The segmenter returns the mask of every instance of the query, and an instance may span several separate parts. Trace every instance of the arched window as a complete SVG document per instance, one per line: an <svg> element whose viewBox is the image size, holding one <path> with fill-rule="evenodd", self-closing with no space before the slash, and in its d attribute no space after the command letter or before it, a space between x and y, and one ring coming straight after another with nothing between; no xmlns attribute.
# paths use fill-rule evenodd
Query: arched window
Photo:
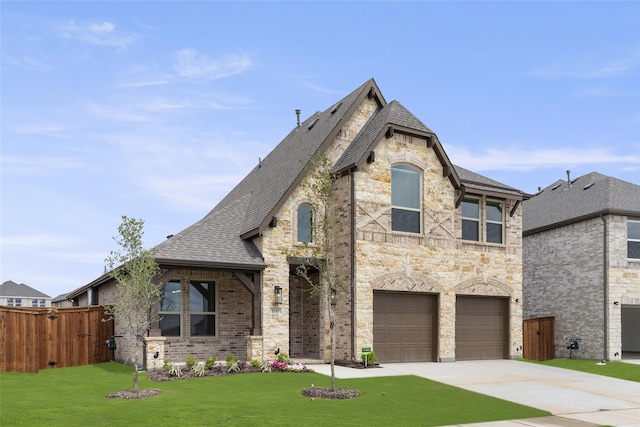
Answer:
<svg viewBox="0 0 640 427"><path fill-rule="evenodd" d="M302 204L298 207L297 220L297 241L299 242L308 243L313 242L313 210L310 204Z"/></svg>
<svg viewBox="0 0 640 427"><path fill-rule="evenodd" d="M421 229L421 172L417 168L407 165L392 165L391 172L392 230L397 231L416 233L420 233Z"/></svg>

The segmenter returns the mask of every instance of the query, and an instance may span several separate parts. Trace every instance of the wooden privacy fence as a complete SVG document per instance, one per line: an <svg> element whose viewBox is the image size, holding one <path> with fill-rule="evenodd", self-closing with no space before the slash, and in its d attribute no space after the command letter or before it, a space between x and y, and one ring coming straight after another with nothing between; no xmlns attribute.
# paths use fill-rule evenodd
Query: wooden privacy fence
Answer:
<svg viewBox="0 0 640 427"><path fill-rule="evenodd" d="M555 357L554 335L554 317L546 317L542 318L527 319L523 321L523 357L526 359L541 361L552 359Z"/></svg>
<svg viewBox="0 0 640 427"><path fill-rule="evenodd" d="M41 369L56 367L67 367L105 362L111 360L112 352L105 343L114 333L113 321L104 322L104 308L99 306L91 307L38 308L0 307L0 371L27 372L37 372Z"/></svg>

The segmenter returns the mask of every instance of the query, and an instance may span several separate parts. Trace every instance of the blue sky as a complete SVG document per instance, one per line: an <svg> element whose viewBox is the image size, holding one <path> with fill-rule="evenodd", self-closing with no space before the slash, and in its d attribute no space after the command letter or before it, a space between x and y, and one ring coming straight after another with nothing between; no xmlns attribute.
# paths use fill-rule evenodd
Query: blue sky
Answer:
<svg viewBox="0 0 640 427"><path fill-rule="evenodd" d="M145 220L145 245L151 247L200 219L295 126L295 109L301 109L303 119L330 106L373 76L387 101L397 100L437 133L453 163L531 193L565 177L568 168L573 178L595 171L640 185L640 2L94 2L1 2L1 279L25 283L52 296L78 288L101 275L122 215Z"/></svg>

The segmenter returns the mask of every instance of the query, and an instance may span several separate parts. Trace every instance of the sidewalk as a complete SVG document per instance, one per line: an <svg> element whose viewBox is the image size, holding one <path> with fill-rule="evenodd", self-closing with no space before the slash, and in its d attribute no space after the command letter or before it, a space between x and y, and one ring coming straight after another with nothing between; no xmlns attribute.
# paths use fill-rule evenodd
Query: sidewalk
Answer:
<svg viewBox="0 0 640 427"><path fill-rule="evenodd" d="M525 426L548 427L585 427L606 425L620 427L638 427L640 423L640 383L558 368L512 360L489 360L487 361L469 361L450 363L409 363L385 364L378 368L366 369L358 369L336 366L336 378L361 378L400 375L414 375L510 401L549 411L554 416L522 420L516 420L464 425L471 426L521 427ZM330 376L330 365L313 365L309 367L322 374Z"/></svg>

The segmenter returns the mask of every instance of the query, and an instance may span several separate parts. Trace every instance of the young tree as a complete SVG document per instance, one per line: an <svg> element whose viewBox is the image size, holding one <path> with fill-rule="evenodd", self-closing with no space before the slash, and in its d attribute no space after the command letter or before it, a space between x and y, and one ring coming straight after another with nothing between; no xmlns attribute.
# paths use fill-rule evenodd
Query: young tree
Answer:
<svg viewBox="0 0 640 427"><path fill-rule="evenodd" d="M297 267L297 275L304 279L311 287L311 293L324 300L325 313L329 322L331 381L331 390L335 392L335 349L336 345L335 324L335 302L340 294L347 288L336 272L334 243L335 213L334 208L335 184L339 176L334 170L328 157L322 155L318 160L312 161L312 169L307 179L302 184L305 196L313 207L315 214L311 222L311 236L306 240L314 244L305 243L307 252L304 262Z"/></svg>
<svg viewBox="0 0 640 427"><path fill-rule="evenodd" d="M144 221L122 216L122 222L118 229L118 236L113 237L114 241L120 246L120 251L111 251L109 256L105 260L107 270L117 282L117 290L115 294L113 304L107 308L108 314L118 322L124 329L125 335L141 344L142 356L141 360L134 356L133 362L135 367L134 382L134 390L137 390L138 373L140 365L144 364L145 350L144 339L152 324L158 320L156 306L161 295L161 287L152 280L159 273L159 267L155 260L153 250L144 249L142 243Z"/></svg>

